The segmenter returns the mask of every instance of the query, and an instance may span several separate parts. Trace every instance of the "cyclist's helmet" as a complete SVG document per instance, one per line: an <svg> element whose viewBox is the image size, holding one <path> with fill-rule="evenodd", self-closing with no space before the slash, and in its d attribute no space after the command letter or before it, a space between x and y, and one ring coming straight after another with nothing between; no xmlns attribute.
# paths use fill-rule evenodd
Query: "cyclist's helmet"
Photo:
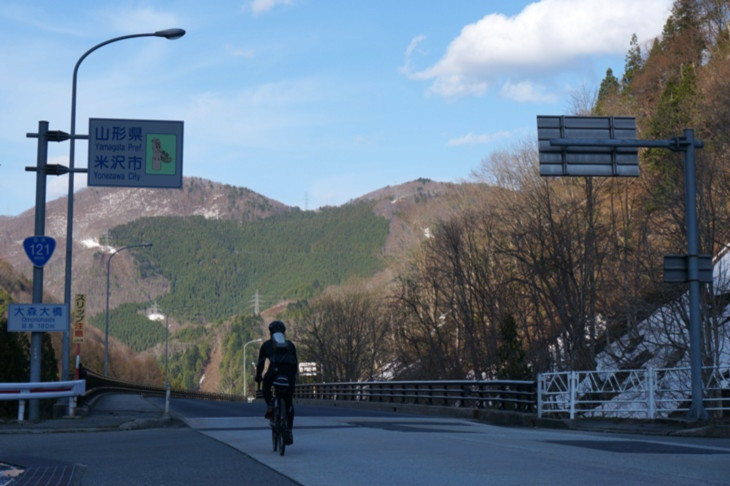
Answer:
<svg viewBox="0 0 730 486"><path fill-rule="evenodd" d="M269 324L269 330L271 334L273 334L277 332L284 333L286 332L286 328L284 323L280 321L276 320L278 321L274 321Z"/></svg>

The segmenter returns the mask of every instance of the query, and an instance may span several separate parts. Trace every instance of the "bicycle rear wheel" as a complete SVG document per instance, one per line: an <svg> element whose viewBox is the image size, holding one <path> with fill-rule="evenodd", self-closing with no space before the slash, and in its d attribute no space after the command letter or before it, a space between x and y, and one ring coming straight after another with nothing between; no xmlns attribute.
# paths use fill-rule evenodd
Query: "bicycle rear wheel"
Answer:
<svg viewBox="0 0 730 486"><path fill-rule="evenodd" d="M271 431L272 435L272 439L273 451L277 452L279 443L278 430L278 426L277 422L278 412L277 408L279 404L277 400L274 400L273 404L274 408L272 417L270 420Z"/></svg>
<svg viewBox="0 0 730 486"><path fill-rule="evenodd" d="M271 427L272 431L272 435L273 451L277 451L278 447L278 444L279 440L277 434L277 429L276 425L272 422Z"/></svg>
<svg viewBox="0 0 730 486"><path fill-rule="evenodd" d="M286 437L288 428L287 423L287 416L285 403L283 398L277 398L277 415L276 415L278 443L279 452L282 457L285 453L286 445Z"/></svg>

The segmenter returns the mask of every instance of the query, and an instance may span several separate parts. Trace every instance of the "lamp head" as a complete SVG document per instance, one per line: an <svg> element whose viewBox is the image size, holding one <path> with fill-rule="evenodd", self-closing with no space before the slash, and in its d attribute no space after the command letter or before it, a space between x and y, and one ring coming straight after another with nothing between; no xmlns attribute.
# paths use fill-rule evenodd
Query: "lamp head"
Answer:
<svg viewBox="0 0 730 486"><path fill-rule="evenodd" d="M173 29L168 29L155 32L154 36L166 38L170 40L175 40L180 38L185 35L186 31L184 29L176 28L171 28Z"/></svg>

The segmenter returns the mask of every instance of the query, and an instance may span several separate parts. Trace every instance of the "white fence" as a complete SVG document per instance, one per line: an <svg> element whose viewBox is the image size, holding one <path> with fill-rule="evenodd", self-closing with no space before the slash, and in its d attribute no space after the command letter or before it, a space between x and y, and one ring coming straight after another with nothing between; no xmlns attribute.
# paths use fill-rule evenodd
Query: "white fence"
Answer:
<svg viewBox="0 0 730 486"><path fill-rule="evenodd" d="M567 417L571 419L599 417L650 419L665 418L678 412L688 411L691 404L691 369L687 368L669 368L622 370L557 372L540 374L538 378L538 399L537 408L539 417L552 416ZM708 413L717 415L730 411L730 366L703 368L704 405Z"/></svg>
<svg viewBox="0 0 730 486"><path fill-rule="evenodd" d="M18 421L23 421L25 409L25 401L31 399L38 399L68 397L76 397L85 394L86 380L75 380L73 381L43 382L33 383L0 383L0 400L15 400L19 401L18 415ZM73 414L73 401L71 401L70 410L69 414Z"/></svg>

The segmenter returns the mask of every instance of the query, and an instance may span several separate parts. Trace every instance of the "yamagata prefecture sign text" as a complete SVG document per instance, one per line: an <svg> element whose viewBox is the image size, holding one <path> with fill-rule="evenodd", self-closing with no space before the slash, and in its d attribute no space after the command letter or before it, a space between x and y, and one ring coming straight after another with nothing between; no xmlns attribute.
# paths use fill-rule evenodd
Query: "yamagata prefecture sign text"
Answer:
<svg viewBox="0 0 730 486"><path fill-rule="evenodd" d="M166 188L182 188L183 132L183 121L173 121L107 119L91 118L89 122L88 186L108 186Z"/></svg>

